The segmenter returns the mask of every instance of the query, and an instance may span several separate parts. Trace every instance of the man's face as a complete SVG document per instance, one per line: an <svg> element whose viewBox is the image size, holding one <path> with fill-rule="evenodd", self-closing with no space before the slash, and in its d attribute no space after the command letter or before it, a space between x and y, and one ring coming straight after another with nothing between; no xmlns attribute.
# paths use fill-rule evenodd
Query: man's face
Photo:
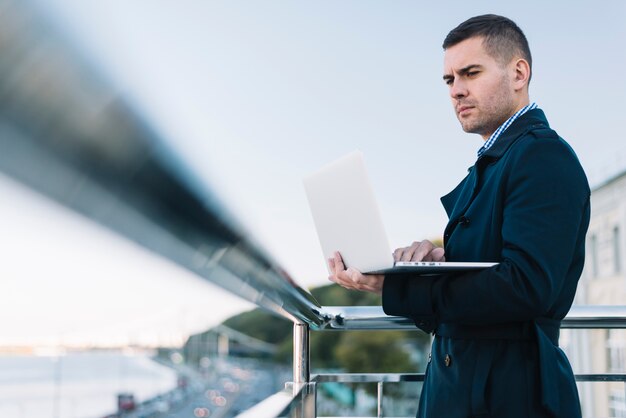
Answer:
<svg viewBox="0 0 626 418"><path fill-rule="evenodd" d="M507 65L503 65L485 51L482 37L472 37L446 49L444 59L444 80L449 87L450 94L455 112L465 132L480 134L485 140L517 110L512 81L512 77Z"/></svg>

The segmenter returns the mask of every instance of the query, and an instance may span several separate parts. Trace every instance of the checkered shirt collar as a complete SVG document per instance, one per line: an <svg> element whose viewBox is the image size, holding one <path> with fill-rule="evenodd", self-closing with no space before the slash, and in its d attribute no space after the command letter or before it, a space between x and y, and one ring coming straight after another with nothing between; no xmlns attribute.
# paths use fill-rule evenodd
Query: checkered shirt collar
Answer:
<svg viewBox="0 0 626 418"><path fill-rule="evenodd" d="M518 118L527 112L527 111L532 110L538 107L536 103L534 102L530 104L525 106L519 110L496 129L488 139L478 151L477 154L480 158L496 141L503 132Z"/></svg>

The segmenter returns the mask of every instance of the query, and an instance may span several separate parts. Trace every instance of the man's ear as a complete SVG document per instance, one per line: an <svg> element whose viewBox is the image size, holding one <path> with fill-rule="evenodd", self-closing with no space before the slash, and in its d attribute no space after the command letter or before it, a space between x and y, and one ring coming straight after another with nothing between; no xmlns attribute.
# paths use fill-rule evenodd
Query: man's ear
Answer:
<svg viewBox="0 0 626 418"><path fill-rule="evenodd" d="M514 66L512 67L514 74L514 78L513 78L515 90L519 90L523 88L528 85L530 79L531 71L530 66L525 59L520 58L513 62Z"/></svg>

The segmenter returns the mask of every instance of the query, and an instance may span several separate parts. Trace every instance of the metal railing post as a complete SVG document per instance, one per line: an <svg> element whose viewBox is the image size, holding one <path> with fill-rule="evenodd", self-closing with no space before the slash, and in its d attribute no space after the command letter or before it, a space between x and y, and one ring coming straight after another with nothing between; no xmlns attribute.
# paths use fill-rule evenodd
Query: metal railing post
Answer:
<svg viewBox="0 0 626 418"><path fill-rule="evenodd" d="M316 418L316 383L310 381L309 325L301 323L294 323L293 332L293 381L292 388L294 396L298 395L300 398L300 406L294 411L293 418Z"/></svg>
<svg viewBox="0 0 626 418"><path fill-rule="evenodd" d="M294 387L303 384L309 383L310 379L310 375L309 338L309 325L295 322L293 330L293 379Z"/></svg>
<svg viewBox="0 0 626 418"><path fill-rule="evenodd" d="M383 385L384 383L382 381L377 383L377 418L382 418L383 416L383 396L384 394L383 389Z"/></svg>

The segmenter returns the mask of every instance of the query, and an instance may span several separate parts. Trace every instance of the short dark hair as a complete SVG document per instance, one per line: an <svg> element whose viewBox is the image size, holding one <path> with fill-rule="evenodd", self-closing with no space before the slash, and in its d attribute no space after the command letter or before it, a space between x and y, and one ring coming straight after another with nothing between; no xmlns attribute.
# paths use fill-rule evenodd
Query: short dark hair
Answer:
<svg viewBox="0 0 626 418"><path fill-rule="evenodd" d="M518 54L527 61L532 69L532 59L530 50L527 39L522 30L518 27L516 23L505 17L492 14L487 14L470 18L453 29L446 37L442 45L444 50L465 40L474 37L483 37L483 44L487 53L503 64L508 64L515 55Z"/></svg>

